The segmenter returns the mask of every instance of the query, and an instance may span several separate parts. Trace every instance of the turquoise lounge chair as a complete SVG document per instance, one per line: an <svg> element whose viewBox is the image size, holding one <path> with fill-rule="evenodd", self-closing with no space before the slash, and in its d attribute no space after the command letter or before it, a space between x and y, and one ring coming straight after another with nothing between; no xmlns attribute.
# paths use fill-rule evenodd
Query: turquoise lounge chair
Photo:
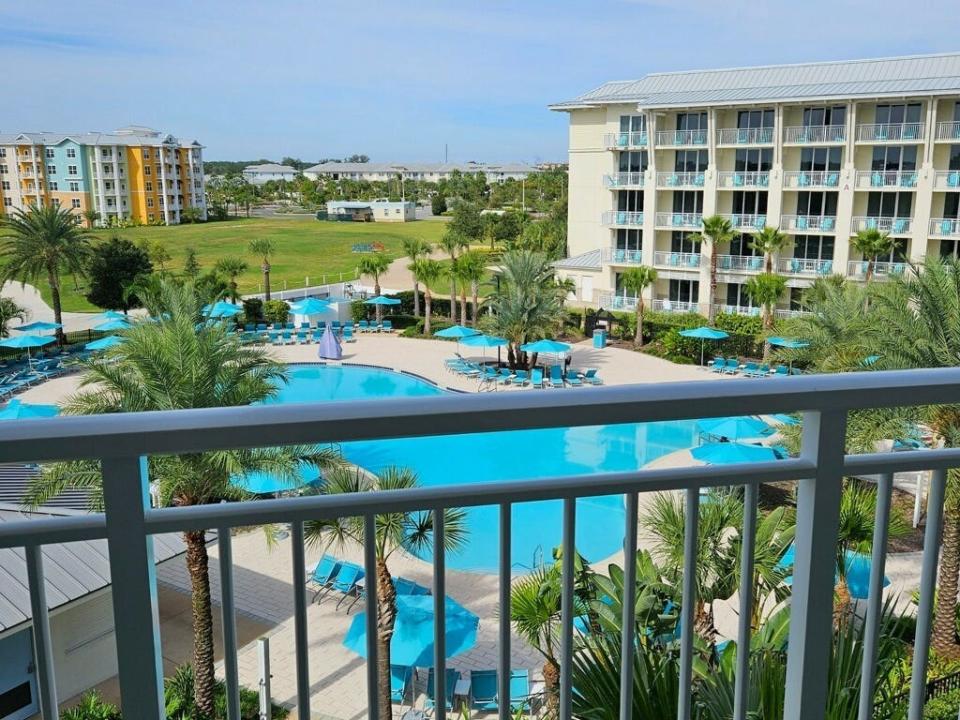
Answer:
<svg viewBox="0 0 960 720"><path fill-rule="evenodd" d="M283 330L281 333L281 344L286 345L294 343L292 339L292 334L290 330Z"/></svg>
<svg viewBox="0 0 960 720"><path fill-rule="evenodd" d="M334 558L325 554L317 564L306 582L306 586L316 588L312 602L316 601L319 596L326 593L330 588L341 566L340 562Z"/></svg>
<svg viewBox="0 0 960 720"><path fill-rule="evenodd" d="M583 378L584 381L593 385L602 385L603 383L602 379L597 375L598 369L596 368L589 368L585 370Z"/></svg>
<svg viewBox="0 0 960 720"><path fill-rule="evenodd" d="M452 710L453 706L453 700L456 684L460 677L459 672L453 669L447 669L445 673L445 705L448 710ZM430 668L428 673L427 690L427 698L425 704L426 709L432 709L436 706L435 699L435 676L434 669Z"/></svg>
<svg viewBox="0 0 960 720"><path fill-rule="evenodd" d="M505 385L512 383L513 374L510 370L506 368L502 368L499 372L498 384Z"/></svg>
<svg viewBox="0 0 960 720"><path fill-rule="evenodd" d="M302 345L308 343L307 331L303 330L299 330L296 335L297 339L297 343Z"/></svg>
<svg viewBox="0 0 960 720"><path fill-rule="evenodd" d="M789 370L788 366L784 365L780 365L775 368L774 375L777 376L789 376Z"/></svg>
<svg viewBox="0 0 960 720"><path fill-rule="evenodd" d="M402 705L406 696L410 688L412 676L412 668L403 666L391 665L390 669L391 683L391 699L393 703Z"/></svg>
<svg viewBox="0 0 960 720"><path fill-rule="evenodd" d="M383 320L381 327L383 332L393 332L392 321L388 320Z"/></svg>
<svg viewBox="0 0 960 720"><path fill-rule="evenodd" d="M497 701L498 687L496 670L475 670L470 673L471 687L471 707L476 710L487 711L495 711L499 709Z"/></svg>
<svg viewBox="0 0 960 720"><path fill-rule="evenodd" d="M579 374L575 371L572 370L564 374L564 380L572 387L583 387L583 382L578 375Z"/></svg>
<svg viewBox="0 0 960 720"><path fill-rule="evenodd" d="M280 335L278 331L274 330L270 330L268 333L269 341L274 345L280 345Z"/></svg>
<svg viewBox="0 0 960 720"><path fill-rule="evenodd" d="M359 566L353 563L343 562L341 568L336 577L332 582L331 589L342 593L342 597L337 602L336 609L338 609L345 599L352 594L355 596L354 603L359 597L357 582L364 577L364 570Z"/></svg>
<svg viewBox="0 0 960 720"><path fill-rule="evenodd" d="M345 326L343 330L343 338L344 342L355 342L355 338L353 332L353 326Z"/></svg>
<svg viewBox="0 0 960 720"><path fill-rule="evenodd" d="M720 373L724 370L725 366L725 359L721 357L716 357L713 361L709 368L710 372L716 373Z"/></svg>
<svg viewBox="0 0 960 720"><path fill-rule="evenodd" d="M527 384L528 380L528 372L525 370L517 370L513 377L512 376L511 382L513 385L522 386Z"/></svg>
<svg viewBox="0 0 960 720"><path fill-rule="evenodd" d="M532 387L541 388L541 390L544 386L544 381L543 372L540 368L536 368L531 371L531 375L530 379Z"/></svg>
<svg viewBox="0 0 960 720"><path fill-rule="evenodd" d="M758 364L755 362L746 362L742 371L742 374L747 377L754 377L758 369Z"/></svg>
<svg viewBox="0 0 960 720"><path fill-rule="evenodd" d="M358 322L358 329L361 333L370 331L370 326L367 320L362 320Z"/></svg>
<svg viewBox="0 0 960 720"><path fill-rule="evenodd" d="M313 342L318 343L321 341L324 331L318 328L313 330L312 334L312 338Z"/></svg>
<svg viewBox="0 0 960 720"><path fill-rule="evenodd" d="M735 357L727 359L725 367L723 371L724 374L737 374L739 371L739 362Z"/></svg>
<svg viewBox="0 0 960 720"><path fill-rule="evenodd" d="M559 365L552 365L550 368L550 373L549 380L552 387L556 388L560 388L564 387L562 371Z"/></svg>

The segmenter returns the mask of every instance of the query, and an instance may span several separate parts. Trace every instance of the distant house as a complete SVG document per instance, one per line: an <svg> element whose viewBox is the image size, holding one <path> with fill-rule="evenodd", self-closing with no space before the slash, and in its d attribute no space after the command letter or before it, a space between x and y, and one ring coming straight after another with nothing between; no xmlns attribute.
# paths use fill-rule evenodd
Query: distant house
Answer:
<svg viewBox="0 0 960 720"><path fill-rule="evenodd" d="M331 221L396 222L408 222L416 219L416 206L414 202L408 201L391 201L383 199L367 201L327 201L327 217Z"/></svg>
<svg viewBox="0 0 960 720"><path fill-rule="evenodd" d="M276 181L282 180L287 181L293 180L297 174L297 170L293 167L274 163L267 163L263 164L248 166L242 171L243 178L250 183L256 185L261 185L271 180Z"/></svg>
<svg viewBox="0 0 960 720"><path fill-rule="evenodd" d="M464 163L354 163L329 162L312 166L304 170L304 175L311 179L321 179L390 182L398 179L433 182L450 179L455 171L465 176L484 173L489 183L500 183L509 179L520 180L537 171L536 167L520 164L503 164L470 162Z"/></svg>

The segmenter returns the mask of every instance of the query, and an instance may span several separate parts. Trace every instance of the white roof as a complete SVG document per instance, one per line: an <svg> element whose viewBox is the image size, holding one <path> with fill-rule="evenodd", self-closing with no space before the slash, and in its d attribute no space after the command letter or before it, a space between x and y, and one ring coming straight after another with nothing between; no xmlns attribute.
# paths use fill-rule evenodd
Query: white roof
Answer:
<svg viewBox="0 0 960 720"><path fill-rule="evenodd" d="M557 261L553 263L554 267L560 269L567 269L597 271L602 270L601 257L601 249L595 249L582 254Z"/></svg>
<svg viewBox="0 0 960 720"><path fill-rule="evenodd" d="M458 170L462 173L470 173L517 172L532 173L537 171L535 167L518 163L508 163L502 164L469 162L471 163L351 163L329 162L308 167L304 172L317 173L367 173L398 174L402 172L411 173L448 173Z"/></svg>
<svg viewBox="0 0 960 720"><path fill-rule="evenodd" d="M265 164L246 166L242 172L275 173L285 173L296 174L297 170L290 166L281 165L276 163L263 163Z"/></svg>
<svg viewBox="0 0 960 720"><path fill-rule="evenodd" d="M608 82L572 100L552 105L550 109L565 110L619 103L634 103L643 108L704 106L775 101L781 102L814 99L960 94L960 53L831 62L824 62L725 69L654 73L637 80Z"/></svg>
<svg viewBox="0 0 960 720"><path fill-rule="evenodd" d="M26 144L54 146L68 140L84 145L158 146L202 147L198 141L182 141L172 135L141 126L127 126L108 133L96 132L66 132L34 131L5 133L0 132L0 145L11 145Z"/></svg>

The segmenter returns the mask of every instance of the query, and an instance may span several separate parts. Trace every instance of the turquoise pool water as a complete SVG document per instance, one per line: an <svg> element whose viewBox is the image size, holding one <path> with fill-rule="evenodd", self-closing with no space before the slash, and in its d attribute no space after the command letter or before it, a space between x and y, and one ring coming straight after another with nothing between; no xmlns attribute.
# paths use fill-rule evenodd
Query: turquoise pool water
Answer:
<svg viewBox="0 0 960 720"><path fill-rule="evenodd" d="M352 462L376 472L390 464L414 468L424 486L439 486L637 469L656 458L696 444L695 421L686 421L484 433L453 436L352 442L342 444L342 452ZM445 394L443 390L417 378L373 367L291 366L290 383L282 388L274 402L283 403L377 399L387 397L419 397ZM514 505L511 558L516 568L531 567L541 556L549 562L552 549L561 542L561 501L544 501ZM618 495L577 500L576 544L579 552L593 562L610 556L622 547L624 522L623 497ZM454 569L495 573L498 560L498 507L481 507L468 510L469 544L463 551L448 556L447 564Z"/></svg>

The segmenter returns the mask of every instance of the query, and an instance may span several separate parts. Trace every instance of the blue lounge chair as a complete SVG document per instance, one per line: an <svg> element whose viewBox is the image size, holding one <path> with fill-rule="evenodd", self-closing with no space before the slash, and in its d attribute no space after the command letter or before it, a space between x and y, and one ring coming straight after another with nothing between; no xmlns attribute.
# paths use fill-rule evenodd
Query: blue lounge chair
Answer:
<svg viewBox="0 0 960 720"><path fill-rule="evenodd" d="M323 329L318 328L313 330L312 334L312 338L313 342L318 343L321 341L324 331Z"/></svg>
<svg viewBox="0 0 960 720"><path fill-rule="evenodd" d="M383 320L382 325L381 323L381 328L383 332L393 332L392 321L388 320Z"/></svg>
<svg viewBox="0 0 960 720"><path fill-rule="evenodd" d="M445 673L445 705L448 710L452 710L454 693L459 676L459 672L453 669L447 669ZM434 669L430 668L428 673L427 690L427 698L425 703L426 709L432 709L436 706L435 699L435 676Z"/></svg>
<svg viewBox="0 0 960 720"><path fill-rule="evenodd" d="M512 383L513 373L509 369L504 368L499 371L499 375L498 382L501 385L506 385Z"/></svg>
<svg viewBox="0 0 960 720"><path fill-rule="evenodd" d="M739 371L739 362L735 357L727 359L725 367L723 371L724 374L737 374Z"/></svg>
<svg viewBox="0 0 960 720"><path fill-rule="evenodd" d="M341 328L341 324L339 320L336 320L332 321L332 327L333 331L338 332Z"/></svg>
<svg viewBox="0 0 960 720"><path fill-rule="evenodd" d="M513 385L522 386L527 384L528 380L528 372L525 370L517 370L511 380Z"/></svg>
<svg viewBox="0 0 960 720"><path fill-rule="evenodd" d="M370 327L368 321L364 320L358 321L358 329L361 333L370 331Z"/></svg>
<svg viewBox="0 0 960 720"><path fill-rule="evenodd" d="M282 340L281 344L286 345L293 344L292 333L290 330L283 330L281 333L281 340Z"/></svg>
<svg viewBox="0 0 960 720"><path fill-rule="evenodd" d="M758 364L755 362L747 362L742 370L742 374L746 377L754 377L758 369Z"/></svg>
<svg viewBox="0 0 960 720"><path fill-rule="evenodd" d="M362 568L355 564L347 562L343 562L339 571L336 577L332 582L331 589L342 593L342 597L337 602L336 609L338 609L345 599L350 595L354 595L354 603L360 598L357 582L364 577L364 572Z"/></svg>
<svg viewBox="0 0 960 720"><path fill-rule="evenodd" d="M725 366L725 359L721 357L716 357L713 361L709 368L710 372L716 373L720 373L724 370Z"/></svg>
<svg viewBox="0 0 960 720"><path fill-rule="evenodd" d="M530 380L532 387L541 388L541 390L544 386L544 381L543 372L540 368L536 368L531 371L531 375Z"/></svg>
<svg viewBox="0 0 960 720"><path fill-rule="evenodd" d="M316 588L312 602L317 601L319 596L326 593L330 589L335 578L341 566L341 562L330 556L325 554L316 565L306 583L307 587Z"/></svg>
<svg viewBox="0 0 960 720"><path fill-rule="evenodd" d="M284 326L284 329L289 330L295 330L295 323L291 322L286 322Z"/></svg>
<svg viewBox="0 0 960 720"><path fill-rule="evenodd" d="M280 345L280 335L278 331L274 330L269 330L268 335L269 341L274 345Z"/></svg>
<svg viewBox="0 0 960 720"><path fill-rule="evenodd" d="M572 370L564 374L564 380L572 387L583 387L583 382L580 378L578 372Z"/></svg>
<svg viewBox="0 0 960 720"><path fill-rule="evenodd" d="M549 381L551 386L555 388L560 388L564 387L562 371L559 365L551 365L550 370Z"/></svg>
<svg viewBox="0 0 960 720"><path fill-rule="evenodd" d="M512 669L509 685L510 691L510 704L511 710L516 711L528 707L530 700L530 684L529 671L524 669L522 670Z"/></svg>
<svg viewBox="0 0 960 720"><path fill-rule="evenodd" d="M784 365L780 365L775 368L774 375L777 376L789 376L789 367Z"/></svg>
<svg viewBox="0 0 960 720"><path fill-rule="evenodd" d="M297 343L302 345L308 343L308 338L306 330L299 330L296 334L297 339Z"/></svg>
<svg viewBox="0 0 960 720"><path fill-rule="evenodd" d="M256 326L256 332L261 333L265 332L269 329L266 323L258 323Z"/></svg>
<svg viewBox="0 0 960 720"><path fill-rule="evenodd" d="M355 338L353 332L353 326L345 326L343 330L343 338L344 342L355 342Z"/></svg>
<svg viewBox="0 0 960 720"><path fill-rule="evenodd" d="M403 666L391 665L390 669L391 683L391 702L402 705L409 691L412 677L412 668Z"/></svg>
<svg viewBox="0 0 960 720"><path fill-rule="evenodd" d="M596 368L589 368L585 370L583 378L584 382L587 382L593 385L602 385L603 383L602 379L597 375L598 369Z"/></svg>
<svg viewBox="0 0 960 720"><path fill-rule="evenodd" d="M471 687L471 707L476 710L487 711L495 711L499 709L497 698L498 691L497 670L475 670L470 673Z"/></svg>

